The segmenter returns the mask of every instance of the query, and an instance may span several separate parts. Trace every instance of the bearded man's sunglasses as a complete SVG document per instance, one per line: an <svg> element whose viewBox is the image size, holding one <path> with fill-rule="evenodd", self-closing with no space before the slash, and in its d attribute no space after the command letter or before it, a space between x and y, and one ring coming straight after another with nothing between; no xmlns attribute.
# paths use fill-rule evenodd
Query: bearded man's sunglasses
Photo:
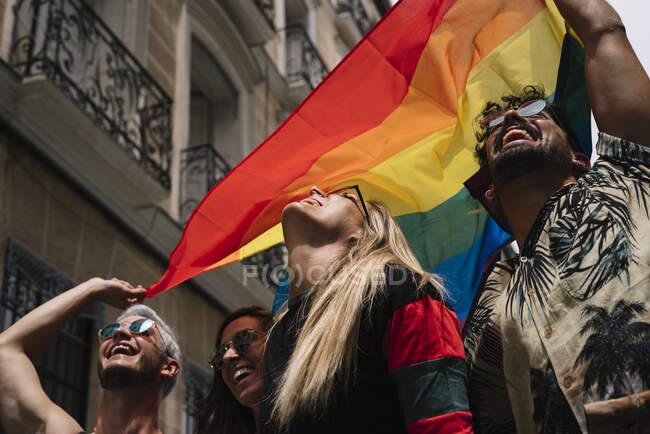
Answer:
<svg viewBox="0 0 650 434"><path fill-rule="evenodd" d="M237 332L230 341L218 346L215 352L209 360L210 368L219 370L223 368L224 362L224 357L227 351L232 348L237 354L242 355L247 352L254 340L258 337L267 336L267 334L262 332L251 329L244 329Z"/></svg>
<svg viewBox="0 0 650 434"><path fill-rule="evenodd" d="M128 330L133 334L145 334L154 325L154 321L150 319L140 319L131 322L128 326ZM122 323L114 323L106 326L102 328L98 331L98 336L100 343L101 343L108 339L113 337L117 330L122 327Z"/></svg>
<svg viewBox="0 0 650 434"><path fill-rule="evenodd" d="M547 102L544 98L540 99L532 100L521 105L515 109L521 117L528 117L536 115L542 112L546 106ZM483 128L492 129L500 125L504 122L505 112L500 111L486 115L481 121L479 125Z"/></svg>
<svg viewBox="0 0 650 434"><path fill-rule="evenodd" d="M368 213L365 202L362 195L358 185L352 185L343 187L327 193L328 196L334 194L342 194L351 190L355 191L363 210L364 217L365 217L368 224L370 224L369 214Z"/></svg>

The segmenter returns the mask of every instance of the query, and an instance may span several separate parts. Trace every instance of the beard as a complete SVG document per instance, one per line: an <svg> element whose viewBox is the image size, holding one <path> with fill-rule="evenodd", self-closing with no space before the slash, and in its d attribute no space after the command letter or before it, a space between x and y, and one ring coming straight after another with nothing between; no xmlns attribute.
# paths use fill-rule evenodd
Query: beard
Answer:
<svg viewBox="0 0 650 434"><path fill-rule="evenodd" d="M528 176L533 172L545 170L552 170L555 172L566 172L570 173L572 169L571 160L572 162L572 154L564 146L557 146L547 143L542 143L536 146L518 146L503 153L498 155L494 160L491 169L493 182L497 191L501 191L511 183L523 176Z"/></svg>
<svg viewBox="0 0 650 434"><path fill-rule="evenodd" d="M103 369L99 361L97 366L99 379L102 388L106 390L116 390L147 385L155 381L159 374L163 361L162 356L157 362L150 359L141 359L136 368L119 365L111 365Z"/></svg>

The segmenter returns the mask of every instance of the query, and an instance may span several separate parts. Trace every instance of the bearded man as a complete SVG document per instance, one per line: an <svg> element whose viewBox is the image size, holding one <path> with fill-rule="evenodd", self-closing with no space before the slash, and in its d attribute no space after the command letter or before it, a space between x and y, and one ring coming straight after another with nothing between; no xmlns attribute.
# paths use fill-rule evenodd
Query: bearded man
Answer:
<svg viewBox="0 0 650 434"><path fill-rule="evenodd" d="M101 385L104 390L94 434L119 433L160 433L157 424L158 409L160 402L172 389L180 369L181 354L173 332L152 309L135 303L142 301L146 292L142 286L134 287L128 283L117 279L108 280L93 278L65 292L36 308L0 334L0 420L7 433L34 433L79 434L84 430L69 414L52 402L42 389L36 370L31 360L53 340L60 329L75 315L80 312L91 302L97 300L121 309L128 308L115 322L98 331L99 345L97 366Z"/></svg>
<svg viewBox="0 0 650 434"><path fill-rule="evenodd" d="M476 432L639 433L650 431L650 147L650 81L627 39L620 17L605 0L555 0L557 7L585 45L587 92L600 133L597 150L600 157L592 168L560 107L548 103L539 88L526 85L520 94L503 97L501 102L487 104L480 122L477 151L480 163L488 168L492 182L485 197L502 208L519 248L519 257L496 263L466 325L465 346L469 368L469 395Z"/></svg>

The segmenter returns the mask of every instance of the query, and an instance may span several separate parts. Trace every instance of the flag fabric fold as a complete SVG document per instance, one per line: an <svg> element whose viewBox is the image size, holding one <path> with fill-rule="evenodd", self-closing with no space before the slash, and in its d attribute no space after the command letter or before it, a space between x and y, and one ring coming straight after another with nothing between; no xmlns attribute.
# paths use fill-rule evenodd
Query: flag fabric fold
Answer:
<svg viewBox="0 0 650 434"><path fill-rule="evenodd" d="M393 7L267 140L261 144L204 197L188 221L181 240L171 255L165 275L147 291L151 297L200 273L243 258L283 241L279 221L285 204L306 197L312 184L325 189L358 183L366 199L383 201L392 211L423 267L440 273L449 289L459 317L466 315L486 257L509 237L462 185L479 169L473 155L475 119L486 102L520 89L525 84L542 85L550 94L560 87L570 94L573 88L558 82L561 63L574 62L571 56L561 56L567 40L576 41L567 32L562 19L551 0L403 0ZM586 95L567 97L578 110L586 105ZM576 67L561 66L563 71L577 71Z"/></svg>

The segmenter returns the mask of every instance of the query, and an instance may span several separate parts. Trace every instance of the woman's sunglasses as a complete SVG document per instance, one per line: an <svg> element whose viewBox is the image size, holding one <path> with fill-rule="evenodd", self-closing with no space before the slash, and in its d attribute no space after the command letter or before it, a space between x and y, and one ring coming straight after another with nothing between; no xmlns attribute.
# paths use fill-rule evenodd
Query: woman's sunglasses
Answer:
<svg viewBox="0 0 650 434"><path fill-rule="evenodd" d="M546 99L537 99L535 100L529 101L521 105L515 109L521 116L528 117L536 115L543 111L546 106ZM482 128L487 128L491 129L496 127L503 123L505 116L505 112L499 111L488 115L481 120L480 124Z"/></svg>
<svg viewBox="0 0 650 434"><path fill-rule="evenodd" d="M128 329L132 334L144 334L154 325L154 321L150 319L141 319L130 322ZM108 339L113 337L117 330L122 327L122 323L113 323L115 324L110 324L102 328L98 331L98 335L100 343Z"/></svg>
<svg viewBox="0 0 650 434"><path fill-rule="evenodd" d="M250 329L245 329L238 332L233 336L232 340L221 345L217 349L210 359L209 362L211 368L219 370L224 366L224 357L227 351L232 348L237 354L242 355L248 350L257 336L267 336L267 334L265 333Z"/></svg>
<svg viewBox="0 0 650 434"><path fill-rule="evenodd" d="M358 185L352 185L341 188L335 190L327 193L328 196L334 194L341 194L351 190L355 191L361 205L363 209L363 213L366 219L368 224L370 224L369 214L368 213L365 202L362 195Z"/></svg>

